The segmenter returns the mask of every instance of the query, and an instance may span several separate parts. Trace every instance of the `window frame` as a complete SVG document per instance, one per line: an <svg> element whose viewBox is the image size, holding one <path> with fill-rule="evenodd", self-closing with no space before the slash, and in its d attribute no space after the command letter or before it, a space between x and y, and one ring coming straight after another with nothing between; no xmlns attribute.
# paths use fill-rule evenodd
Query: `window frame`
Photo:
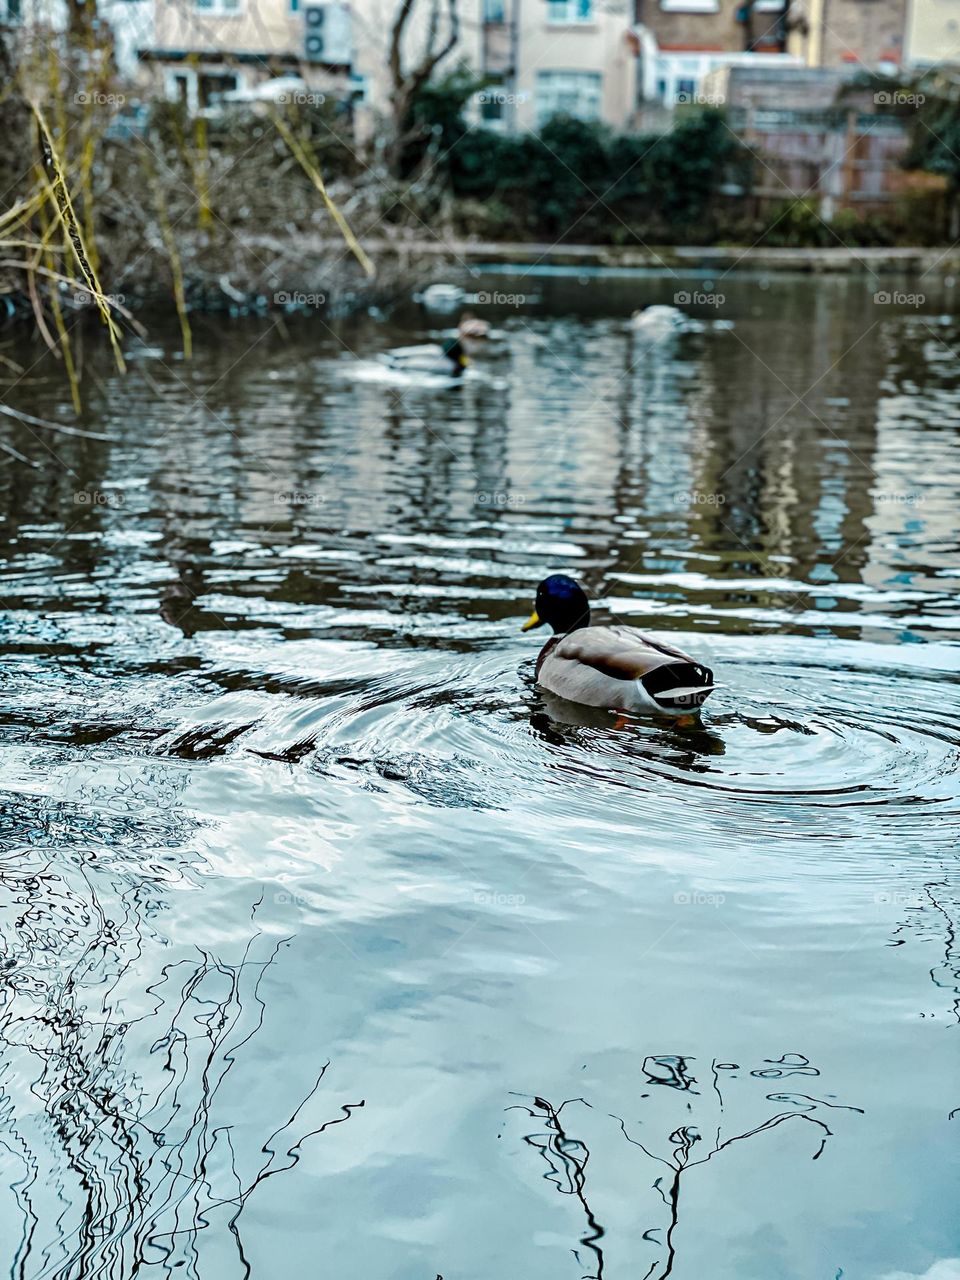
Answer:
<svg viewBox="0 0 960 1280"><path fill-rule="evenodd" d="M560 114L568 114L579 120L590 121L603 119L604 74L601 70L548 68L538 70L536 74L534 102L536 122L538 130L554 116ZM596 109L586 113L581 110L568 111L561 105L553 105L549 111L543 109L544 89L551 77L554 81L553 98L559 98L564 92L563 80L567 79L568 85L565 91L568 97L572 94L575 82L580 81L576 91L581 100L581 106L584 99Z"/></svg>
<svg viewBox="0 0 960 1280"><path fill-rule="evenodd" d="M548 26L554 27L563 26L574 26L581 27L596 23L596 0L546 0L547 14L546 20ZM586 14L577 11L586 8ZM562 9L563 13L557 13L558 9Z"/></svg>
<svg viewBox="0 0 960 1280"><path fill-rule="evenodd" d="M193 0L193 11L197 16L204 17L233 18L242 16L244 8L244 0L197 0Z"/></svg>
<svg viewBox="0 0 960 1280"><path fill-rule="evenodd" d="M720 0L660 0L660 9L664 12L685 12L699 14L716 14L720 12Z"/></svg>

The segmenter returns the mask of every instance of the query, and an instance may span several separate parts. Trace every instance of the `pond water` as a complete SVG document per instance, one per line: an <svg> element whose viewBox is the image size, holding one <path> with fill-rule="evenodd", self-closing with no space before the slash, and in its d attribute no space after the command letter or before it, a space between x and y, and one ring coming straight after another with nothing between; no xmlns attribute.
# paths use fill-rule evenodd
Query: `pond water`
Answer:
<svg viewBox="0 0 960 1280"><path fill-rule="evenodd" d="M27 459L3 458L0 552L3 651L0 1082L0 1258L18 1279L157 1276L489 1280L493 1277L712 1280L952 1280L960 1274L960 952L958 914L960 300L949 281L915 283L923 302L873 299L891 286L868 279L547 277L519 272L480 278L496 333L460 385L388 375L373 360L384 347L423 340L437 324L411 305L385 319L197 320L195 360L180 359L175 328L153 323L120 379L94 326L83 332L87 438L1 420L0 438ZM643 722L546 703L531 679L542 632L520 635L539 579L561 569L583 580L604 617L641 625L706 659L722 683L696 726ZM61 368L7 333L4 399L39 418L74 426ZM693 329L647 340L625 324L642 302L670 302L687 290Z"/></svg>

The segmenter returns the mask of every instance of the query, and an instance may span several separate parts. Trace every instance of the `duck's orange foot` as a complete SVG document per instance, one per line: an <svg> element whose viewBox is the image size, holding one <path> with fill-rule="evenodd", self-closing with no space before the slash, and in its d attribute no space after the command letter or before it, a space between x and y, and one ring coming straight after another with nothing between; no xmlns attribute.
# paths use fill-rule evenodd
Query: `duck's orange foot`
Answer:
<svg viewBox="0 0 960 1280"><path fill-rule="evenodd" d="M623 729L632 722L631 717L625 713L621 712L618 712L613 726L614 730L618 731Z"/></svg>

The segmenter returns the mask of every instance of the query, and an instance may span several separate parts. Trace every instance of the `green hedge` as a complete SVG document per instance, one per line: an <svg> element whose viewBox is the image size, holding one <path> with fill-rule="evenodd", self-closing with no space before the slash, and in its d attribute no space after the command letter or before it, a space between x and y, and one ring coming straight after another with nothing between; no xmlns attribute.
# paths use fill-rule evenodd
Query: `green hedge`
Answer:
<svg viewBox="0 0 960 1280"><path fill-rule="evenodd" d="M708 235L716 219L718 189L725 180L743 178L748 157L716 111L697 112L681 118L671 132L652 135L616 133L604 125L563 116L554 117L536 134L507 134L467 123L468 104L487 84L462 68L424 87L411 115L411 142L404 157L403 173L410 174L426 161L440 166L449 194L464 205L473 221L499 223L502 234L559 236L572 230L577 239L624 240L666 232L671 240L695 228Z"/></svg>
<svg viewBox="0 0 960 1280"><path fill-rule="evenodd" d="M483 129L469 129L456 138L445 152L451 195L464 200L491 201L504 210L517 233L537 230L555 237L575 228L577 238L621 238L638 228L645 234L680 225L707 227L713 222L716 191L730 165L737 161L740 149L716 112L705 112L679 123L671 133L656 136L615 134L603 125L559 116L548 122L538 134L506 135Z"/></svg>

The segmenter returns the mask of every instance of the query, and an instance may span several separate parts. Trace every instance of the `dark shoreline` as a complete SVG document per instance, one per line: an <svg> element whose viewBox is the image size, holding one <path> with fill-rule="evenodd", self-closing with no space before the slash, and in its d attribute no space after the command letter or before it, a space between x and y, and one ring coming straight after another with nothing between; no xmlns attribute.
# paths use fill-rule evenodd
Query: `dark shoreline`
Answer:
<svg viewBox="0 0 960 1280"><path fill-rule="evenodd" d="M258 251L272 255L268 281L263 270L253 270L245 281L239 272L228 277L187 278L188 314L212 316L303 315L317 312L342 318L374 306L389 308L435 280L466 284L483 276L519 277L576 275L695 278L756 274L843 276L853 278L893 277L918 281L930 275L960 277L960 247L836 248L819 249L712 246L631 246L442 240L372 240L364 246L379 270L372 280L353 270L341 240L322 237L283 238L251 235L241 239L251 258L262 264ZM174 299L165 285L158 281L124 294L121 270L115 290L107 267L102 284L109 296L116 297L130 318L175 313ZM0 295L0 331L35 320L29 296L22 292ZM95 306L69 309L74 320L81 309L93 324L100 324ZM117 321L125 328L122 312Z"/></svg>

